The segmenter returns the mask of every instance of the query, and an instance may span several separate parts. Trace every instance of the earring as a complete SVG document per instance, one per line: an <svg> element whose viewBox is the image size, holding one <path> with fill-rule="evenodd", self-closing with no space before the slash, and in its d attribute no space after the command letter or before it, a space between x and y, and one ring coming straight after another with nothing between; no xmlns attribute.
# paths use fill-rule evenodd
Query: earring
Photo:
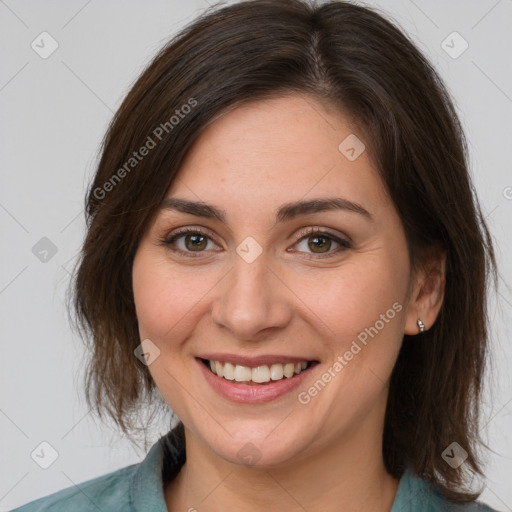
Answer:
<svg viewBox="0 0 512 512"><path fill-rule="evenodd" d="M418 318L417 322L420 333L425 331L425 326L423 322Z"/></svg>

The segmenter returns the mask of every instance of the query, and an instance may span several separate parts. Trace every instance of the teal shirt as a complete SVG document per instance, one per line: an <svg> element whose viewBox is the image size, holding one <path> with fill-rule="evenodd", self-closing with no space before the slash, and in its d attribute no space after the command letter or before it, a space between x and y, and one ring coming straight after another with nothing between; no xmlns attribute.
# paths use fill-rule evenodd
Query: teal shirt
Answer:
<svg viewBox="0 0 512 512"><path fill-rule="evenodd" d="M168 439L168 435L161 438L152 447L143 461L65 489L34 501L15 509L12 512L168 512L164 500L162 471L164 450L163 445ZM494 512L490 508L477 502L461 505L455 505L445 500L423 480L416 477L408 470L402 476L391 512Z"/></svg>

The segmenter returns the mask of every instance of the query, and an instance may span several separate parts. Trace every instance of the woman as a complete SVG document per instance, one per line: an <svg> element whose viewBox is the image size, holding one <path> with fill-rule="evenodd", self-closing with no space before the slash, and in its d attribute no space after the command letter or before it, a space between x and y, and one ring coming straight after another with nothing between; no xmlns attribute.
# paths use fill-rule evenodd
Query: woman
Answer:
<svg viewBox="0 0 512 512"><path fill-rule="evenodd" d="M107 411L128 435L135 430L138 408L158 391L180 422L154 445L144 461L30 503L16 510L189 511L243 510L378 511L491 510L475 500L480 493L467 486L470 477L482 475L478 454L478 408L487 343L486 286L496 270L492 244L468 175L465 140L451 101L437 73L401 31L373 10L338 1L316 6L300 1L252 0L213 10L185 29L161 51L130 91L107 132L99 166L87 198L88 231L74 285L76 310L83 333L93 341L87 384L89 404Z"/></svg>

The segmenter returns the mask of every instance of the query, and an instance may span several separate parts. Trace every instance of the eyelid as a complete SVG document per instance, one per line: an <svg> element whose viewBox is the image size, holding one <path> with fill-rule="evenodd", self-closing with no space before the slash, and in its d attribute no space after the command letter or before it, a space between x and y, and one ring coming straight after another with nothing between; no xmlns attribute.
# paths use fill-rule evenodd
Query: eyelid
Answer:
<svg viewBox="0 0 512 512"><path fill-rule="evenodd" d="M353 243L350 237L346 234L340 235L331 231L331 230L327 228L323 228L316 226L309 226L311 227L304 228L300 230L296 233L296 243L306 236L313 234L320 234L327 235L340 243L350 245Z"/></svg>
<svg viewBox="0 0 512 512"><path fill-rule="evenodd" d="M214 241L215 237L212 232L200 226L185 226L183 227L177 228L168 234L164 236L164 240L170 240L176 237L181 234L189 234L198 233L209 237Z"/></svg>

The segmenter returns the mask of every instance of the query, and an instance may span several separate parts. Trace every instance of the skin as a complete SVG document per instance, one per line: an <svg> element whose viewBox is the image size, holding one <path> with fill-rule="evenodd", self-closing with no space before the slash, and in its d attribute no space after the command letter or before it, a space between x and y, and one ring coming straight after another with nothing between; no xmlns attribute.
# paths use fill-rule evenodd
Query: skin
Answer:
<svg viewBox="0 0 512 512"><path fill-rule="evenodd" d="M292 94L238 106L209 125L190 151L166 196L210 203L226 211L226 222L170 210L159 211L140 244L133 264L133 286L141 340L149 338L161 352L148 368L161 394L185 425L187 461L176 479L164 490L168 510L220 511L225 509L258 511L279 510L338 511L341 502L345 512L365 510L390 511L400 482L386 473L382 455L382 436L389 380L404 334L418 334L417 318L430 328L438 315L443 297L445 264L443 255L431 259L428 269L412 274L403 226L367 151L351 162L337 148L350 133L365 138L343 113L308 96ZM264 404L235 403L217 394L201 373L196 357L209 351L247 355L278 354L319 361L299 389ZM298 401L298 393L309 389L350 347L353 340L397 303L402 307L307 405ZM274 212L285 202L338 196L359 203L372 215L373 221L358 213L340 210L316 212L278 223ZM160 241L181 226L202 227L211 241L198 253L184 235L169 247ZM315 227L351 241L350 249L323 238L316 252L311 243L317 235L298 234L301 229ZM235 250L249 236L257 241L263 252L249 264ZM261 457L255 465L243 464L237 454L246 443L253 443ZM188 251L189 256L172 251L173 247Z"/></svg>

